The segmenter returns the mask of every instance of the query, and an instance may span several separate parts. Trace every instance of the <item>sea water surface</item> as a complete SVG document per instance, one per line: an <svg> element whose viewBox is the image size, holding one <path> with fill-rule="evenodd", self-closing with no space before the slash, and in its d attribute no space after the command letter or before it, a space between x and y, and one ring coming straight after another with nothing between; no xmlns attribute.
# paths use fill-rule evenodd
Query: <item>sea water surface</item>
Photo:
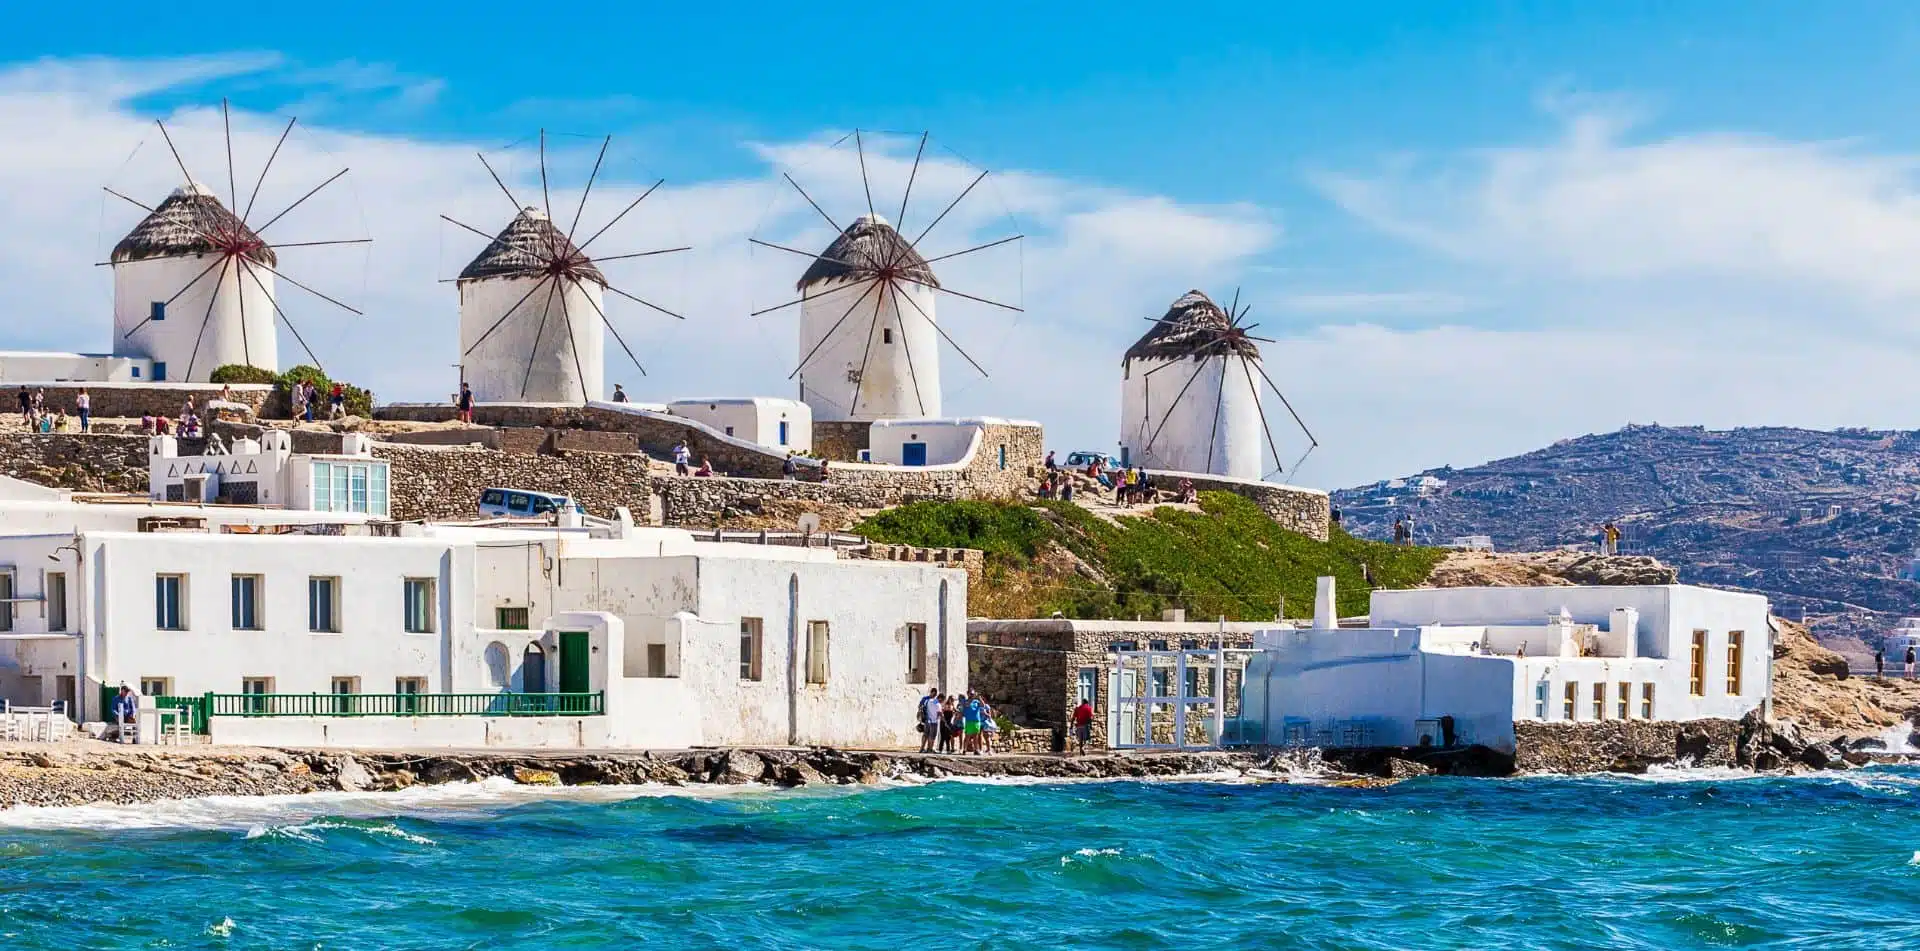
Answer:
<svg viewBox="0 0 1920 951"><path fill-rule="evenodd" d="M1206 782L944 783L859 789L690 791L640 787L539 790L494 783L407 791L0 812L0 948L855 948L1514 948L1920 947L1920 770L1899 767L1812 778L1755 778L1731 774L1484 780L1427 777L1384 788Z"/></svg>

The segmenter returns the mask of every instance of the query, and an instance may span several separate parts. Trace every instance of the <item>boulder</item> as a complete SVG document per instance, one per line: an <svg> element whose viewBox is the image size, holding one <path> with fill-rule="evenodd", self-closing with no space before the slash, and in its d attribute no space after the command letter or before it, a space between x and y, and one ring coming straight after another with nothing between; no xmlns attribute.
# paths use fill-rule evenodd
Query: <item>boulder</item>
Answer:
<svg viewBox="0 0 1920 951"><path fill-rule="evenodd" d="M1848 765L1840 751L1827 744L1810 744L1800 750L1796 758L1798 762L1815 769L1847 769Z"/></svg>
<svg viewBox="0 0 1920 951"><path fill-rule="evenodd" d="M335 764L336 782L342 791L357 792L372 788L373 779L363 766L352 756L344 756Z"/></svg>
<svg viewBox="0 0 1920 951"><path fill-rule="evenodd" d="M1383 770L1383 776L1394 779L1403 779L1434 774L1436 770L1425 764L1409 760L1394 757L1388 759Z"/></svg>
<svg viewBox="0 0 1920 951"><path fill-rule="evenodd" d="M1885 740L1875 737L1861 737L1846 745L1848 749L1856 751L1884 751L1888 748Z"/></svg>
<svg viewBox="0 0 1920 951"><path fill-rule="evenodd" d="M710 782L726 784L741 784L758 782L766 772L766 766L763 760L753 753L742 750L734 750L728 752L715 761L711 761Z"/></svg>
<svg viewBox="0 0 1920 951"><path fill-rule="evenodd" d="M530 767L522 765L515 765L511 771L511 775L515 782L526 785L561 786L560 776L554 771Z"/></svg>
<svg viewBox="0 0 1920 951"><path fill-rule="evenodd" d="M825 776L804 761L799 761L777 767L774 773L779 784L791 787L796 786L817 785L829 782Z"/></svg>
<svg viewBox="0 0 1920 951"><path fill-rule="evenodd" d="M416 784L417 778L412 771L405 769L397 769L381 774L379 788L383 791L393 791L410 787Z"/></svg>

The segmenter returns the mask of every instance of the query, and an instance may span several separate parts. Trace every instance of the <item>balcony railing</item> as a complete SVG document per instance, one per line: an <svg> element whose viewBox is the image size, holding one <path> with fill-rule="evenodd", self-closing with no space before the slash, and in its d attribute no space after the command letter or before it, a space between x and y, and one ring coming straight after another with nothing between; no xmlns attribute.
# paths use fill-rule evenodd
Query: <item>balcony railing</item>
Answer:
<svg viewBox="0 0 1920 951"><path fill-rule="evenodd" d="M338 694L326 693L293 694L273 693L205 694L204 701L209 716L264 717L427 717L454 716L597 716L605 714L604 691L587 693Z"/></svg>

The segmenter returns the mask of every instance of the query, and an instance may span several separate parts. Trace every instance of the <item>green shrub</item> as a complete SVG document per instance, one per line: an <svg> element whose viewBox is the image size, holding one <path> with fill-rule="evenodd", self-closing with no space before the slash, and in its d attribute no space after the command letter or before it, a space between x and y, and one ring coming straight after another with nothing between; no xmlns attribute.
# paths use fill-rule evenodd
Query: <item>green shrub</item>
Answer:
<svg viewBox="0 0 1920 951"><path fill-rule="evenodd" d="M315 409L316 418L325 415L332 382L317 366L301 364L291 368L266 382L275 382L283 389L290 392L296 383L305 382L313 386L320 395L321 402ZM369 391L343 381L346 411L352 415L371 418L373 409L373 394Z"/></svg>
<svg viewBox="0 0 1920 951"><path fill-rule="evenodd" d="M217 384L272 384L278 382L278 378L274 372L266 369L249 365L230 365L217 367L210 376L210 382Z"/></svg>
<svg viewBox="0 0 1920 951"><path fill-rule="evenodd" d="M1316 577L1335 576L1341 615L1365 613L1372 587L1409 587L1421 584L1445 554L1437 549L1397 546L1354 538L1335 526L1326 543L1282 528L1250 501L1232 493L1209 492L1201 494L1199 513L1163 506L1144 516L1107 521L1072 503L919 502L878 513L853 529L875 541L929 547L968 547L987 553L982 580L970 594L970 610L989 616L1046 616L1054 612L1081 618L1155 617L1164 608L1185 608L1193 618L1270 619L1283 607L1290 617L1304 617L1311 611ZM1083 567L1062 571L1058 557L1035 559L1038 552L1056 547L1071 553Z"/></svg>

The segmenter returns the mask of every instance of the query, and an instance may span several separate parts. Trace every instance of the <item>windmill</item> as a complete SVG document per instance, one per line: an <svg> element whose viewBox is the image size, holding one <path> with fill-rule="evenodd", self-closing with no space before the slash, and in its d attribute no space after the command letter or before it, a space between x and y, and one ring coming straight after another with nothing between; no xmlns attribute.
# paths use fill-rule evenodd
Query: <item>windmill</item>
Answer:
<svg viewBox="0 0 1920 951"><path fill-rule="evenodd" d="M1238 306L1238 292L1226 311L1199 290L1192 290L1175 301L1163 317L1148 319L1155 325L1129 349L1123 359L1122 442L1124 462L1153 469L1210 474L1255 480L1286 471L1262 402L1262 385L1278 398L1309 443L1308 448L1292 466L1295 470L1319 443L1263 367L1258 343L1275 341L1248 333L1258 325L1244 323L1248 309ZM1270 453L1273 467L1266 470L1262 456Z"/></svg>
<svg viewBox="0 0 1920 951"><path fill-rule="evenodd" d="M883 151L869 151L874 134L857 129L827 148L831 153L851 140L859 170L861 204L852 215L831 213L787 170L781 177L832 230L834 237L818 254L754 236L750 243L811 261L794 286L799 297L751 312L757 317L800 306L799 362L788 378L799 378L800 398L809 405L816 421L836 421L939 417L942 412L940 344L943 340L984 378L988 371L949 334L936 317L941 297L1021 314L1023 308L953 288L936 276L932 265L1021 241L1019 233L928 258L921 249L928 236L969 198L990 172L980 169L935 215L917 214L910 228L911 203L930 137L921 133L896 206L885 193L877 203L869 167L887 159ZM882 209L895 211L891 222L880 213Z"/></svg>
<svg viewBox="0 0 1920 951"><path fill-rule="evenodd" d="M580 403L605 397L604 325L643 376L646 371L606 313L603 295L610 293L679 320L685 317L613 285L599 265L686 251L688 246L588 257L586 251L664 183L657 180L583 241L574 240L613 137L605 137L565 231L556 224L548 178L546 132L539 135L540 204L524 204L514 196L484 154L475 153L516 213L503 230L494 235L443 214L444 220L489 241L454 280L459 290L463 380L472 387L476 401Z"/></svg>
<svg viewBox="0 0 1920 951"><path fill-rule="evenodd" d="M227 204L191 174L164 121L155 121L184 182L157 206L150 206L109 187L104 191L148 213L113 249L106 264L114 268L115 355L150 359L153 379L207 382L216 367L235 364L278 370L276 319L287 327L317 368L322 365L282 306L275 291L280 281L356 316L363 312L284 273L279 256L284 250L371 243L370 237L274 242L265 233L348 174L344 167L256 226L252 221L257 199L298 118L290 119L259 173L243 207L238 197L229 106L223 99L221 113L226 150Z"/></svg>

